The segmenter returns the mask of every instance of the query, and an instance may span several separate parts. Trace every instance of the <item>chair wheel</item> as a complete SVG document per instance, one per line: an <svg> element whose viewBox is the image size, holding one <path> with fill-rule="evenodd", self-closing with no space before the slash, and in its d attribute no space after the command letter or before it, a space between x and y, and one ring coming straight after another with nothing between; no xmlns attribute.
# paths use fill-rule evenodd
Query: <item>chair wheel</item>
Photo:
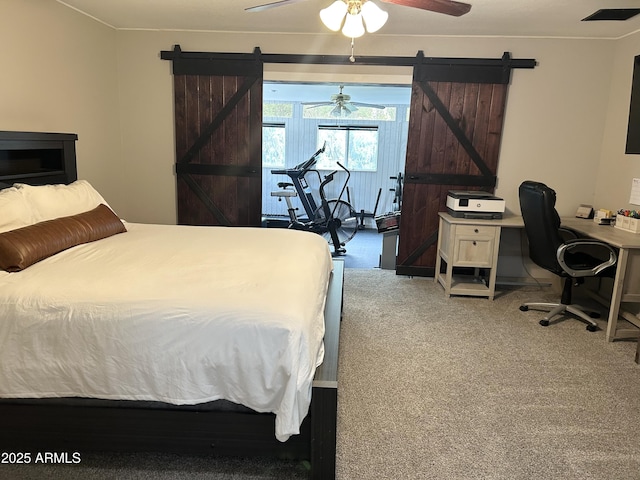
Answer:
<svg viewBox="0 0 640 480"><path fill-rule="evenodd" d="M549 320L543 319L539 321L539 323L541 326L545 326L545 327L549 325Z"/></svg>
<svg viewBox="0 0 640 480"><path fill-rule="evenodd" d="M586 328L588 331L593 332L597 331L598 327L593 325L588 324Z"/></svg>
<svg viewBox="0 0 640 480"><path fill-rule="evenodd" d="M518 308L522 311L528 311L529 309L529 307L525 305L522 305Z"/></svg>
<svg viewBox="0 0 640 480"><path fill-rule="evenodd" d="M590 312L589 314L590 318L592 318L597 319L601 317L600 313L598 312Z"/></svg>

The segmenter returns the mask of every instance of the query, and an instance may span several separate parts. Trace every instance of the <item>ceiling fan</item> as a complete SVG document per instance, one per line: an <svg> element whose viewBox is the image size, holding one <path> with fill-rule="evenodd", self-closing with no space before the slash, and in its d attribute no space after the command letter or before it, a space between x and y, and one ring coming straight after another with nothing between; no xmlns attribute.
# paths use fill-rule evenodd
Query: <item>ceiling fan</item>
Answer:
<svg viewBox="0 0 640 480"><path fill-rule="evenodd" d="M452 0L380 0L383 2L431 11L453 16L460 16L469 12L471 8L470 4L460 2ZM244 10L255 12L277 7L301 2L307 0L280 0L268 3L247 8Z"/></svg>
<svg viewBox="0 0 640 480"><path fill-rule="evenodd" d="M343 116L347 116L358 110L357 106L378 109L385 109L385 106L376 104L357 102L351 102L351 96L343 93L344 85L339 85L339 93L331 95L330 100L322 102L305 102L301 103L308 108L315 108L317 107L334 105L334 107L329 114L336 117Z"/></svg>

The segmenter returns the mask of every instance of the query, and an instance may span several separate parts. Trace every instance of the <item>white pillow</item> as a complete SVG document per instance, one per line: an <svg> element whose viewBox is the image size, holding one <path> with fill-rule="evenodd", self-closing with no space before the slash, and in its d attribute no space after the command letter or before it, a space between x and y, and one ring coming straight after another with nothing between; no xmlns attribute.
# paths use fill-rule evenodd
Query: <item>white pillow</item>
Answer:
<svg viewBox="0 0 640 480"><path fill-rule="evenodd" d="M26 200L20 189L13 187L0 190L0 233L24 227L35 223L34 214L29 204Z"/></svg>
<svg viewBox="0 0 640 480"><path fill-rule="evenodd" d="M78 180L68 185L62 184L35 186L24 184L15 184L32 209L35 223L62 217L74 215L92 210L102 203L109 206L102 196L85 180Z"/></svg>

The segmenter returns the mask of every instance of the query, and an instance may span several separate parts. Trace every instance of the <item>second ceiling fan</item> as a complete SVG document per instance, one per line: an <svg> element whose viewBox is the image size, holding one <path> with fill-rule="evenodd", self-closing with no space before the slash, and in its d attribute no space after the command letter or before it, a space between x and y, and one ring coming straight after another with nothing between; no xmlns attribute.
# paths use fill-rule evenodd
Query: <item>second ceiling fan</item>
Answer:
<svg viewBox="0 0 640 480"><path fill-rule="evenodd" d="M339 93L331 95L331 96L329 101L314 102L305 102L301 103L308 108L315 108L323 106L329 106L334 105L334 107L330 113L333 117L347 116L358 110L357 106L378 109L385 109L385 106L376 104L357 102L351 102L351 96L343 93L344 85L339 85Z"/></svg>

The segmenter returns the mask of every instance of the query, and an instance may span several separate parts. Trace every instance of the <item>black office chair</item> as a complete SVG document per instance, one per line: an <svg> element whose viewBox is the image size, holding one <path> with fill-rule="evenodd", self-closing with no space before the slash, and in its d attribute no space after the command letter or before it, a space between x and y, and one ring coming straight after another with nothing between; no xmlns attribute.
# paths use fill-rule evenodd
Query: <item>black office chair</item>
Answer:
<svg viewBox="0 0 640 480"><path fill-rule="evenodd" d="M524 181L519 188L520 205L529 246L529 256L535 264L563 278L564 284L560 303L526 303L520 306L520 310L526 311L530 308L550 311L539 323L544 326L548 326L551 319L557 315L570 313L587 323L587 331L597 331L597 323L591 319L600 315L592 309L589 313L580 306L572 304L572 285L584 282L584 277L605 276L614 276L617 253L610 245L590 238L579 238L576 233L561 226L560 218L555 208L556 196L555 191L542 183L531 181ZM609 258L603 261L599 256Z"/></svg>

